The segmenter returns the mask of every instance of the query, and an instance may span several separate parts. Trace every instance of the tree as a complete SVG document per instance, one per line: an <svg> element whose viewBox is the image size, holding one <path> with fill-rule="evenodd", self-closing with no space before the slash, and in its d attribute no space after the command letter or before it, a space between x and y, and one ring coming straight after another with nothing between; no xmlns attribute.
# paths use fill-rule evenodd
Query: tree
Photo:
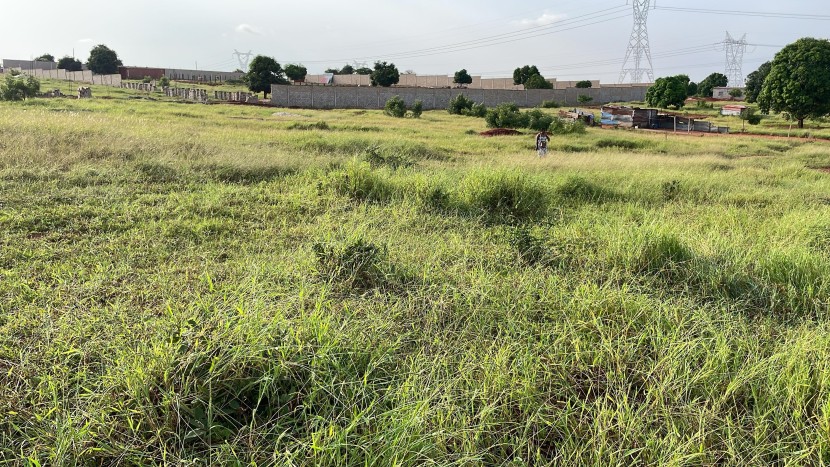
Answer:
<svg viewBox="0 0 830 467"><path fill-rule="evenodd" d="M536 74L531 76L524 84L525 89L553 89L553 84L546 80L541 74Z"/></svg>
<svg viewBox="0 0 830 467"><path fill-rule="evenodd" d="M744 94L742 90L737 88L729 90L729 94L732 98L737 99L741 98Z"/></svg>
<svg viewBox="0 0 830 467"><path fill-rule="evenodd" d="M161 88L166 88L170 86L170 81L168 77L164 76L163 76L157 81L158 86L163 87Z"/></svg>
<svg viewBox="0 0 830 467"><path fill-rule="evenodd" d="M713 89L716 87L724 87L728 85L728 78L724 74L718 73L713 73L698 84L698 91L697 95L701 97L712 97Z"/></svg>
<svg viewBox="0 0 830 467"><path fill-rule="evenodd" d="M384 112L386 115L398 118L402 118L406 116L407 109L406 105L403 99L396 95L388 99L386 103Z"/></svg>
<svg viewBox="0 0 830 467"><path fill-rule="evenodd" d="M73 57L65 56L59 60L57 64L57 68L72 72L77 71L82 71L83 67L81 62Z"/></svg>
<svg viewBox="0 0 830 467"><path fill-rule="evenodd" d="M274 58L260 55L257 55L251 62L249 66L249 70L244 79L247 84L250 91L255 92L263 92L266 99L271 90L271 85L276 84L289 84L284 75L284 72L281 66Z"/></svg>
<svg viewBox="0 0 830 467"><path fill-rule="evenodd" d="M455 73L453 83L460 85L467 85L472 83L473 81L472 77L468 73L466 69L461 69Z"/></svg>
<svg viewBox="0 0 830 467"><path fill-rule="evenodd" d="M350 75L354 74L355 70L353 66L346 64L340 69L338 74L343 75Z"/></svg>
<svg viewBox="0 0 830 467"><path fill-rule="evenodd" d="M819 118L830 114L830 41L824 39L802 38L779 51L772 62L771 69L765 80L760 94L757 100L762 111L786 112L798 122L798 127L803 128L805 118Z"/></svg>
<svg viewBox="0 0 830 467"><path fill-rule="evenodd" d="M577 101L581 104L587 104L594 100L593 99L591 96L585 95L579 95Z"/></svg>
<svg viewBox="0 0 830 467"><path fill-rule="evenodd" d="M513 75L514 85L524 85L532 76L537 75L541 75L538 69L535 65L531 66L526 65L523 67L515 69Z"/></svg>
<svg viewBox="0 0 830 467"><path fill-rule="evenodd" d="M698 91L698 84L690 81L688 84L686 89L687 89L686 93L687 97L689 97L697 95Z"/></svg>
<svg viewBox="0 0 830 467"><path fill-rule="evenodd" d="M354 73L360 75L371 75L373 71L371 68L366 67L362 67L354 70Z"/></svg>
<svg viewBox="0 0 830 467"><path fill-rule="evenodd" d="M746 102L751 103L755 103L762 90L763 84L771 69L772 63L770 62L764 62L758 69L747 76L746 85Z"/></svg>
<svg viewBox="0 0 830 467"><path fill-rule="evenodd" d="M26 76L19 74L14 74L10 73L6 75L4 83L0 84L0 100L17 101L33 97L40 91L40 82L32 76Z"/></svg>
<svg viewBox="0 0 830 467"><path fill-rule="evenodd" d="M589 80L584 80L577 82L575 86L576 88L583 89L592 88L592 82Z"/></svg>
<svg viewBox="0 0 830 467"><path fill-rule="evenodd" d="M286 76L290 79L295 82L303 82L307 75L307 68L302 65L293 64L289 64L285 66L284 72Z"/></svg>
<svg viewBox="0 0 830 467"><path fill-rule="evenodd" d="M375 63L374 71L371 74L371 82L372 86L390 87L391 86L398 83L400 78L400 74L394 63L381 62L379 61Z"/></svg>
<svg viewBox="0 0 830 467"><path fill-rule="evenodd" d="M118 72L118 67L123 65L116 52L105 45L99 44L92 49L86 65L94 74L114 74Z"/></svg>
<svg viewBox="0 0 830 467"><path fill-rule="evenodd" d="M662 108L666 108L673 107L680 108L684 106L687 95L687 89L688 85L685 80L683 75L668 77L658 78L653 86L648 89L645 100L647 105Z"/></svg>
<svg viewBox="0 0 830 467"><path fill-rule="evenodd" d="M55 62L55 59L53 55L47 53L35 58L35 61L44 62Z"/></svg>

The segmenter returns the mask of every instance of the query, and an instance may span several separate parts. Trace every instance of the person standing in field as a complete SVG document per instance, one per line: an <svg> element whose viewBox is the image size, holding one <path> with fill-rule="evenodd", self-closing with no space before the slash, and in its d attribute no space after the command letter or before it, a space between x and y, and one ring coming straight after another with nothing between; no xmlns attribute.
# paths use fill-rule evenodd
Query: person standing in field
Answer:
<svg viewBox="0 0 830 467"><path fill-rule="evenodd" d="M550 140L548 133L544 130L543 130L536 134L536 147L537 153L540 158L546 156L548 143Z"/></svg>

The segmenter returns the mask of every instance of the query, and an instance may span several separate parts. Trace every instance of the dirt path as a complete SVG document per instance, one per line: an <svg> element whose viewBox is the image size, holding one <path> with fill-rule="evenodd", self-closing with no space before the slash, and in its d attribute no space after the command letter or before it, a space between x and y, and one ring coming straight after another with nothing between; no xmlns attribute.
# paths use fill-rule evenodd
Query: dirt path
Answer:
<svg viewBox="0 0 830 467"><path fill-rule="evenodd" d="M830 142L830 138L816 138L818 137L803 138L792 136L767 135L748 133L720 133L694 132L680 131L676 132L664 130L644 129L637 130L638 131L660 134L666 134L676 136L716 137L747 137L772 140L784 140L807 141L811 141Z"/></svg>

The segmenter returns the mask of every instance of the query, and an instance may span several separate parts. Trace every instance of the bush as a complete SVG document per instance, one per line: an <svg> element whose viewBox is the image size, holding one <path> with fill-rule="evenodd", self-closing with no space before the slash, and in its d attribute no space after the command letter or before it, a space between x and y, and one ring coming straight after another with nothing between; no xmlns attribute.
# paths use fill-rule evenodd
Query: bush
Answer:
<svg viewBox="0 0 830 467"><path fill-rule="evenodd" d="M470 109L464 111L464 115L473 117L484 118L487 113L487 107L482 102L478 104L474 104Z"/></svg>
<svg viewBox="0 0 830 467"><path fill-rule="evenodd" d="M528 118L528 128L537 131L548 130L553 123L554 117L551 116L537 109L527 112Z"/></svg>
<svg viewBox="0 0 830 467"><path fill-rule="evenodd" d="M450 100L449 104L447 109L450 114L459 115L466 115L464 111L468 111L473 108L474 102L462 94L458 94Z"/></svg>
<svg viewBox="0 0 830 467"><path fill-rule="evenodd" d="M413 118L420 118L423 112L423 102L420 100L416 100L411 109L411 114Z"/></svg>
<svg viewBox="0 0 830 467"><path fill-rule="evenodd" d="M406 114L407 110L406 105L402 98L396 95L392 97L388 100L385 105L385 114L397 118L404 118Z"/></svg>
<svg viewBox="0 0 830 467"><path fill-rule="evenodd" d="M515 104L509 104L501 104L497 107L487 111L485 118L488 128L528 128L530 118L527 113L522 113Z"/></svg>
<svg viewBox="0 0 830 467"><path fill-rule="evenodd" d="M561 107L561 103L551 100L547 100L542 102L539 106L539 107L544 108L557 108Z"/></svg>
<svg viewBox="0 0 830 467"><path fill-rule="evenodd" d="M170 81L168 77L164 76L162 76L158 81L158 86L165 88L170 86Z"/></svg>
<svg viewBox="0 0 830 467"><path fill-rule="evenodd" d="M6 76L5 81L0 87L0 100L17 101L27 99L35 96L40 90L40 83L35 77L11 73Z"/></svg>
<svg viewBox="0 0 830 467"><path fill-rule="evenodd" d="M557 134L561 135L568 134L584 134L586 131L586 126L582 121L576 120L577 121L562 119L554 116L548 130L552 134Z"/></svg>
<svg viewBox="0 0 830 467"><path fill-rule="evenodd" d="M142 80L143 83L147 84L152 82L152 78L149 76L145 76Z"/></svg>

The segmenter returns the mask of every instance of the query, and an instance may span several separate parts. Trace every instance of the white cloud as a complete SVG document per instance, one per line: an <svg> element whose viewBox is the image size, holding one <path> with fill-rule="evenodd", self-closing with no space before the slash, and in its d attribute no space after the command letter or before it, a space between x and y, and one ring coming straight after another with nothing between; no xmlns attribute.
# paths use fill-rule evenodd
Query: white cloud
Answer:
<svg viewBox="0 0 830 467"><path fill-rule="evenodd" d="M83 43L92 43L93 41L93 39L89 38L82 38L84 39L80 39L76 42Z"/></svg>
<svg viewBox="0 0 830 467"><path fill-rule="evenodd" d="M262 35L262 32L253 26L244 23L237 26L236 29L237 32L242 33L256 35Z"/></svg>
<svg viewBox="0 0 830 467"><path fill-rule="evenodd" d="M542 15L537 18L533 19L524 19L520 21L516 22L517 23L524 26L541 26L548 25L566 18L568 16L564 14L559 14L551 13L546 11Z"/></svg>

